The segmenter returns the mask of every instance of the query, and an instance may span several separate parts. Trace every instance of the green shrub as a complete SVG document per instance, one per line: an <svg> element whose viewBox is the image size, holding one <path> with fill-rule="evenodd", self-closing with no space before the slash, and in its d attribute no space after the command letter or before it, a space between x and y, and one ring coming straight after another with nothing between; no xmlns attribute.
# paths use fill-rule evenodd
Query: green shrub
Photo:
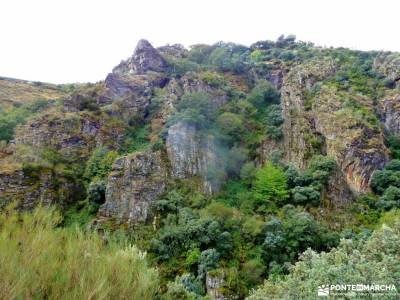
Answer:
<svg viewBox="0 0 400 300"><path fill-rule="evenodd" d="M306 205L315 206L319 205L321 197L320 192L313 187L308 187L310 186L304 187L297 186L292 190L293 196L293 204L308 206Z"/></svg>
<svg viewBox="0 0 400 300"><path fill-rule="evenodd" d="M108 174L111 170L113 163L119 154L115 151L109 151L106 147L101 146L96 148L87 162L84 174L84 178L89 181L95 178L104 179L108 176Z"/></svg>
<svg viewBox="0 0 400 300"><path fill-rule="evenodd" d="M264 109L267 105L272 104L278 104L280 101L280 94L272 84L265 80L258 82L257 84L248 95L248 101L252 104L257 108L260 109Z"/></svg>
<svg viewBox="0 0 400 300"><path fill-rule="evenodd" d="M393 208L400 208L400 188L393 186L389 186L384 192L382 196L381 196L376 204L377 208L380 209L385 210L389 210Z"/></svg>

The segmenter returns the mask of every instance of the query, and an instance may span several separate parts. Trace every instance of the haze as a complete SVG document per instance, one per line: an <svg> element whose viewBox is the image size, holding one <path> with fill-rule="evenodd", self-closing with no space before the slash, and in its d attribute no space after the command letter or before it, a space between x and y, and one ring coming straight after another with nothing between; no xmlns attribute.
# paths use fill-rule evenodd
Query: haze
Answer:
<svg viewBox="0 0 400 300"><path fill-rule="evenodd" d="M366 1L347 0L259 1L252 0L242 1L225 0L179 1L145 1L43 0L32 1L26 0L1 0L0 5L0 22L1 34L0 57L0 76L56 83L81 82L93 82L102 80L111 69L122 60L131 55L139 38L147 38L155 47L166 44L180 43L186 46L197 43L212 43L222 40L248 45L259 40L271 39L275 40L281 34L295 34L299 40L310 41L322 46L340 46L363 50L383 50L400 51L400 41L397 37L399 2L394 0Z"/></svg>

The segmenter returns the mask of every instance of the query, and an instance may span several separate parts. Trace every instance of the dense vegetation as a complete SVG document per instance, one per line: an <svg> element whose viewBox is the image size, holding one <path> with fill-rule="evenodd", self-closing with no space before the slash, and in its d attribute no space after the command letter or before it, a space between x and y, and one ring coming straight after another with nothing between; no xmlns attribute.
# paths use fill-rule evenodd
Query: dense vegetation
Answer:
<svg viewBox="0 0 400 300"><path fill-rule="evenodd" d="M97 116L125 133L119 149L107 145L97 146L86 161L72 161L53 149L36 149L35 158L24 164L24 171L34 173L43 168L79 182L80 190L61 216L53 210L37 209L31 214L7 210L0 216L0 298L20 298L24 297L58 299L104 298L159 299L207 299L206 278L223 278L222 294L233 299L243 299L251 294L250 299L314 299L318 286L328 281L351 283L377 280L386 284L397 283L399 276L399 241L400 175L400 139L385 132L385 137L392 159L382 170L375 171L371 181L371 192L361 196L339 209L330 204L328 188L339 167L333 157L327 156L322 141L314 137L309 140L308 164L302 170L284 159L282 151L275 151L261 164L259 149L264 141L282 146L284 120L281 109L281 91L265 78L276 64L286 68L318 59L332 58L339 65L336 73L306 91L304 102L307 111L311 110L322 90L332 91L345 104L342 112L358 121L354 127L366 126L372 130L379 130L380 122L374 108L385 91L393 89L396 84L372 68L374 53L331 48L322 49L305 42L296 42L294 36L282 36L276 41L260 41L248 47L231 43L220 42L213 45L195 45L181 58L163 53L168 65L168 77L177 79L187 75L212 87L213 91L184 92L175 109L158 133L151 122L160 110L164 100L164 89L156 90L147 113L119 119L109 116L90 97L80 109L86 113ZM221 164L209 168L207 178L221 184L220 191L210 196L200 192L195 178L170 181L166 190L151 206L155 222L130 227L109 221L103 225L104 232L98 233L90 228L100 206L104 203L107 180L115 160L122 155L149 149L165 154L166 130L179 122L191 125L201 137L214 136ZM0 140L7 142L13 139L15 128L47 107L40 101L0 111ZM215 94L227 96L222 105L214 103ZM360 104L359 97L371 100L371 107ZM112 231L125 232L121 237ZM81 89L92 91L93 87L88 86Z"/></svg>

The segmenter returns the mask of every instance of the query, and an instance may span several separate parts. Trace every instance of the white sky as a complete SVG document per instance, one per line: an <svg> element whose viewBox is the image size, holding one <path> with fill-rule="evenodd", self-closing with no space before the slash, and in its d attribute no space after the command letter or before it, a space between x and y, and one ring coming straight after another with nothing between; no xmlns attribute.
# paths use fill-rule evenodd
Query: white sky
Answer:
<svg viewBox="0 0 400 300"><path fill-rule="evenodd" d="M186 46L196 43L213 43L220 40L231 41L248 45L259 40L270 39L274 40L281 34L295 34L299 40L311 41L321 46L343 46L355 49L370 50L370 49L400 51L399 25L400 1L396 0L284 0L269 1L265 0L146 0L138 1L114 0L0 0L0 76L4 76L57 83L94 81L102 80L111 69L122 60L131 55L138 39L147 38L155 47L166 44L180 43Z"/></svg>

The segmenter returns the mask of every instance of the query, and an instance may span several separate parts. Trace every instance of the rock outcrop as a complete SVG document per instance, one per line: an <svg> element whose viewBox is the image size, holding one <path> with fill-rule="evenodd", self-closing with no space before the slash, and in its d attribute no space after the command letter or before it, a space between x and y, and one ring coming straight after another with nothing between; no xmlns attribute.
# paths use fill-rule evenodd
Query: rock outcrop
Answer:
<svg viewBox="0 0 400 300"><path fill-rule="evenodd" d="M133 74L143 74L149 72L162 72L166 70L167 65L164 59L152 45L146 40L142 39L138 43L132 56L127 60L122 62L117 66L113 69L113 73L118 74L124 74L128 73Z"/></svg>
<svg viewBox="0 0 400 300"><path fill-rule="evenodd" d="M327 60L296 66L285 76L281 92L281 103L284 120L283 128L285 137L284 140L284 145L286 160L301 168L305 167L309 158L314 154L315 150L319 152L321 150L311 148L311 140L314 136L315 131L313 121L313 114L306 110L305 96L306 92L310 90L316 82L320 81L335 73L338 68L332 60Z"/></svg>
<svg viewBox="0 0 400 300"><path fill-rule="evenodd" d="M39 204L46 205L55 204L62 208L65 208L72 204L73 199L79 199L79 195L83 195L83 186L73 179L54 172L54 170L45 168L29 169L21 169L6 173L0 172L0 208L15 200L19 208L27 210L33 209Z"/></svg>
<svg viewBox="0 0 400 300"><path fill-rule="evenodd" d="M160 152L138 152L120 158L115 161L108 179L106 190L106 200L99 210L99 217L113 218L119 223L123 223L134 224L140 222L145 222L151 215L150 207L154 200L164 192L167 184L168 176L168 170L164 163Z"/></svg>
<svg viewBox="0 0 400 300"><path fill-rule="evenodd" d="M30 145L36 148L50 147L58 151L64 156L71 159L87 159L96 146L105 145L117 150L124 134L124 128L117 126L109 126L105 120L91 114L84 113L58 113L46 114L30 121L25 125L19 127L16 132L15 141L16 145Z"/></svg>
<svg viewBox="0 0 400 300"><path fill-rule="evenodd" d="M374 68L383 74L389 79L393 81L398 85L399 85L400 81L400 53L383 52L376 56L376 57L373 64Z"/></svg>
<svg viewBox="0 0 400 300"><path fill-rule="evenodd" d="M374 170L382 168L388 159L388 152L385 147L382 133L379 127L357 116L349 105L342 99L347 99L360 105L372 115L374 115L373 100L357 94L341 92L331 87L322 86L319 92L314 95L312 99L307 98L314 84L335 73L336 68L334 63L329 61L323 61L309 65L301 65L291 70L284 80L284 84L282 88L282 105L285 122L284 127L286 159L301 168L307 167L308 159L314 154L321 153L333 157L338 164L340 173L335 176L339 181L335 182L331 181L330 194L331 198L336 204L348 200L342 195L350 195L349 189L355 193L366 192L369 188L369 181Z"/></svg>

